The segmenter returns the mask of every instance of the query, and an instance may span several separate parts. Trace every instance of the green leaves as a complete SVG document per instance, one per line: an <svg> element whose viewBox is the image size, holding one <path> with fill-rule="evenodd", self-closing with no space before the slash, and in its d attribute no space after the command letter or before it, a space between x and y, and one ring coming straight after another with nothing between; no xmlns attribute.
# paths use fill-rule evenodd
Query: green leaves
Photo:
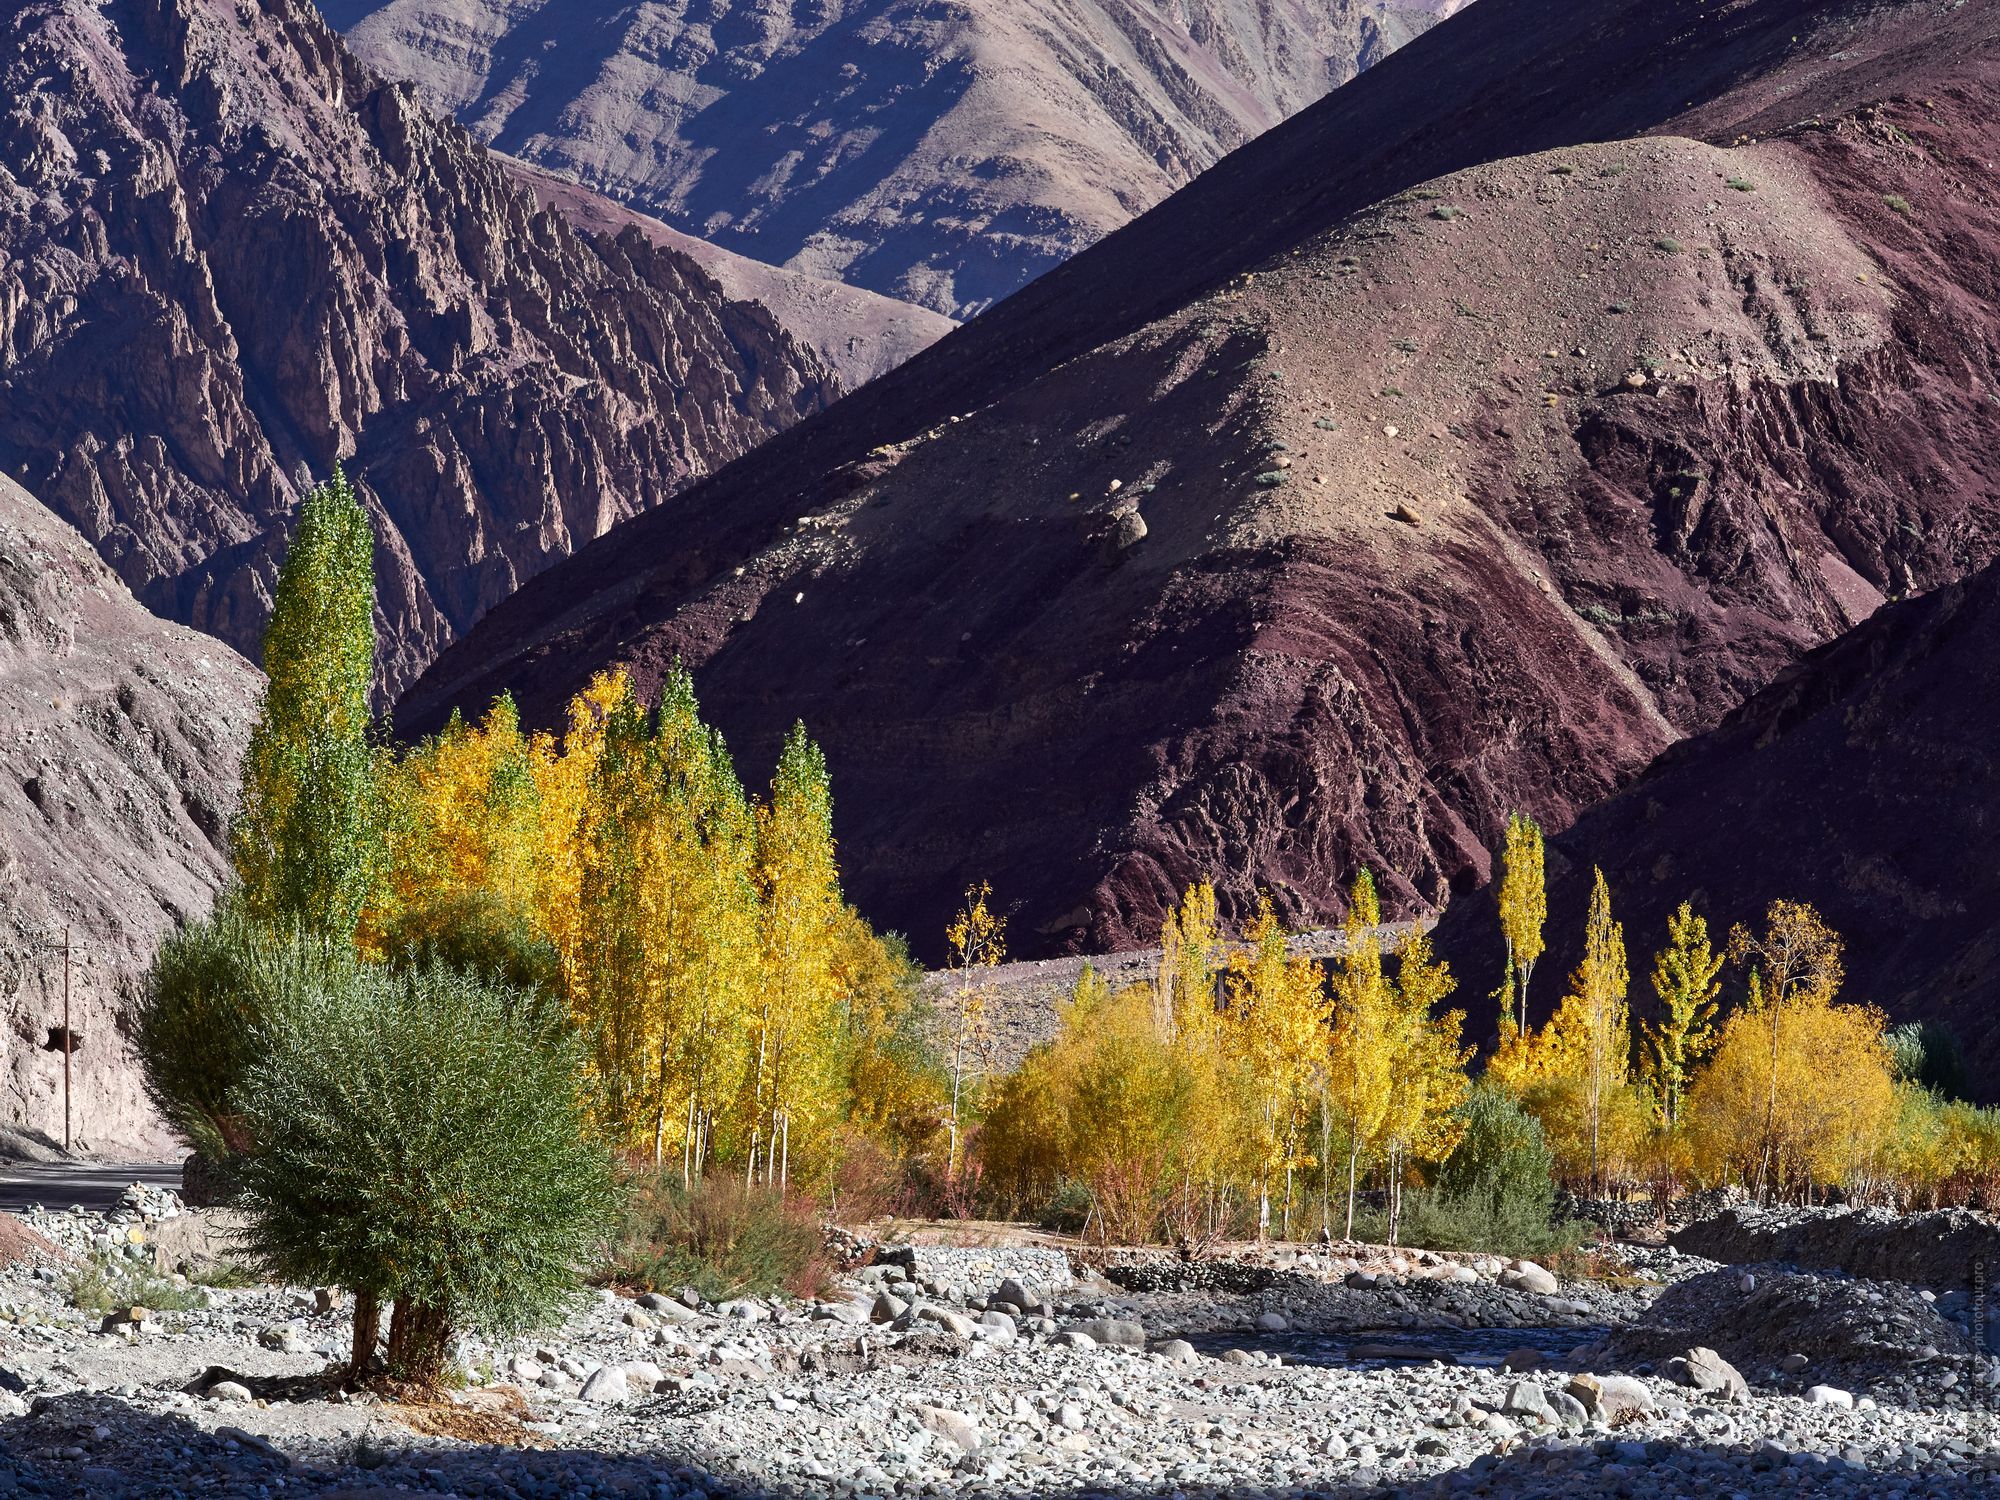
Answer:
<svg viewBox="0 0 2000 1500"><path fill-rule="evenodd" d="M255 1150L240 1166L249 1249L276 1275L300 1284L333 1284L426 1310L448 1327L466 1323L499 1333L531 1328L558 1316L578 1289L580 1269L599 1249L614 1212L609 1155L586 1131L581 1096L582 1052L571 1029L529 998L465 974L437 968L403 975L358 966L285 1007L246 1083L243 1114Z"/></svg>
<svg viewBox="0 0 2000 1500"><path fill-rule="evenodd" d="M278 583L263 652L270 685L245 758L243 803L233 834L235 862L249 912L267 922L295 922L333 939L351 939L378 873L382 848L372 754L367 742L374 664L373 534L366 512L339 470L307 497Z"/></svg>

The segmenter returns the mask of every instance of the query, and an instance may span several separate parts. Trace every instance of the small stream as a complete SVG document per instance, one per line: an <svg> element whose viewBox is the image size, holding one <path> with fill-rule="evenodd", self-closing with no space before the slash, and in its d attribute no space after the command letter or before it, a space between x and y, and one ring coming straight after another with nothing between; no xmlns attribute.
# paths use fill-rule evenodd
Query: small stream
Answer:
<svg viewBox="0 0 2000 1500"><path fill-rule="evenodd" d="M1280 1334L1231 1331L1184 1335L1197 1350L1214 1358L1232 1347L1280 1355L1286 1363L1368 1369L1423 1362L1442 1357L1467 1367L1498 1367L1511 1351L1532 1347L1550 1363L1566 1358L1573 1349L1607 1336L1608 1324L1490 1328L1459 1328L1444 1326L1421 1329L1397 1328L1333 1333L1298 1330Z"/></svg>

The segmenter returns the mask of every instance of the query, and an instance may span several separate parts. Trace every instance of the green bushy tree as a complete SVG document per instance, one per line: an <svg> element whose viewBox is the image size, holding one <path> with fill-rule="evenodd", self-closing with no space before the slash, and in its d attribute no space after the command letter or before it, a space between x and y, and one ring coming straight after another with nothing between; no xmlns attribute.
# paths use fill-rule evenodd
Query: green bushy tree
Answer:
<svg viewBox="0 0 2000 1500"><path fill-rule="evenodd" d="M135 1040L148 1092L164 1117L213 1163L244 1153L249 1143L243 1120L245 1080L265 1046L270 1019L276 1012L327 982L342 983L359 965L351 950L296 933L275 932L250 917L238 893L231 893L206 917L167 937L157 952L146 979L135 1018Z"/></svg>
<svg viewBox="0 0 2000 1500"><path fill-rule="evenodd" d="M240 1167L249 1248L275 1276L298 1283L342 1285L357 1296L353 1374L363 1374L373 1354L381 1307L394 1303L387 1360L390 1377L431 1387L441 1379L455 1332L469 1325L500 1334L557 1318L580 1286L580 1267L598 1251L610 1227L613 1197L610 1157L586 1127L581 1043L555 1007L469 974L438 968L402 973L367 967L316 990L279 1017L244 1089L244 1122L255 1148Z"/></svg>

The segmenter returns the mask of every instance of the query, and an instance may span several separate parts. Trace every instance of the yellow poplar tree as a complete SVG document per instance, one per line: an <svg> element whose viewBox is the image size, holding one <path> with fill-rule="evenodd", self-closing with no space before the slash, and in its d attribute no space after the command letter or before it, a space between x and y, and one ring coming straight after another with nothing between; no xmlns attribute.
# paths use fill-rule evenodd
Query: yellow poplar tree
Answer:
<svg viewBox="0 0 2000 1500"><path fill-rule="evenodd" d="M1694 1067L1713 1045L1720 987L1717 977L1726 957L1712 950L1705 920L1685 901L1669 919L1668 944L1656 954L1650 982L1661 1005L1661 1020L1643 1025L1645 1060L1644 1069L1663 1128L1671 1134L1678 1126L1682 1103Z"/></svg>
<svg viewBox="0 0 2000 1500"><path fill-rule="evenodd" d="M1537 822L1518 811L1509 818L1503 850L1503 874L1499 894L1499 916L1506 949L1506 999L1500 1008L1503 1044L1510 1021L1517 1035L1528 1029L1527 992L1533 970L1544 949L1543 931L1546 920L1544 836Z"/></svg>
<svg viewBox="0 0 2000 1500"><path fill-rule="evenodd" d="M1735 961L1754 963L1763 974L1768 1044L1764 1149L1756 1190L1761 1194L1770 1191L1779 1133L1778 1108L1780 1085L1782 1014L1792 1001L1828 1005L1844 978L1842 942L1811 905L1780 900L1767 909L1764 933L1758 935L1740 925L1731 931L1730 954Z"/></svg>
<svg viewBox="0 0 2000 1500"><path fill-rule="evenodd" d="M789 1181L791 1144L795 1125L817 1130L831 1113L837 1077L832 1068L839 1018L833 959L843 909L834 854L829 783L824 756L796 723L783 747L767 804L757 810L758 885L762 896L762 1005L756 1028L757 1079L748 1173L755 1180L760 1139L765 1145L765 1180L783 1188Z"/></svg>
<svg viewBox="0 0 2000 1500"><path fill-rule="evenodd" d="M1371 874L1364 869L1354 880L1344 927L1344 945L1332 968L1332 1025L1326 1039L1325 1083L1328 1112L1342 1134L1347 1151L1346 1238L1352 1238L1359 1161L1376 1144L1386 1121L1392 1087L1392 996L1382 963L1379 904Z"/></svg>
<svg viewBox="0 0 2000 1500"><path fill-rule="evenodd" d="M991 885L983 882L966 890L964 906L947 927L948 964L951 974L950 1109L948 1123L947 1177L956 1179L962 1131L963 1092L967 1070L982 1054L985 1041L985 1016L992 973L1005 959L1005 918L990 909Z"/></svg>
<svg viewBox="0 0 2000 1500"><path fill-rule="evenodd" d="M1287 936L1267 896L1260 896L1257 915L1245 934L1248 947L1227 979L1226 1018L1247 1084L1246 1139L1249 1162L1259 1191L1259 1237L1269 1233L1271 1180L1281 1171L1286 1181L1281 1232L1289 1238L1293 1173L1306 1159L1302 1154L1308 1103L1314 1095L1324 1052L1326 1007L1324 974L1316 962L1287 953Z"/></svg>
<svg viewBox="0 0 2000 1500"><path fill-rule="evenodd" d="M1408 1161L1440 1162L1455 1148L1463 1132L1457 1111L1471 1090L1465 1067L1473 1052L1462 1045L1463 1011L1437 1012L1457 986L1446 964L1436 959L1426 934L1413 927L1399 949L1396 987L1390 997L1388 1037L1391 1056L1388 1099L1381 1132L1388 1174L1390 1244L1398 1243L1404 1167Z"/></svg>

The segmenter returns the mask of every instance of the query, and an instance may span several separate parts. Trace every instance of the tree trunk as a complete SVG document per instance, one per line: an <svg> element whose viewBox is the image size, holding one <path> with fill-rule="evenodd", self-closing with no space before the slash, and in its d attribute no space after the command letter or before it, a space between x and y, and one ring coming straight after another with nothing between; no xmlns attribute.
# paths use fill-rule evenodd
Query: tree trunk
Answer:
<svg viewBox="0 0 2000 1500"><path fill-rule="evenodd" d="M347 1374L348 1384L359 1383L368 1376L380 1334L381 1304L373 1291L356 1291L352 1342Z"/></svg>
<svg viewBox="0 0 2000 1500"><path fill-rule="evenodd" d="M442 1384L452 1333L450 1319L447 1310L399 1298L394 1305L390 1328L387 1363L389 1376L432 1391Z"/></svg>
<svg viewBox="0 0 2000 1500"><path fill-rule="evenodd" d="M1353 1237L1358 1143L1351 1134L1348 1161L1348 1172L1345 1239L1352 1242Z"/></svg>

